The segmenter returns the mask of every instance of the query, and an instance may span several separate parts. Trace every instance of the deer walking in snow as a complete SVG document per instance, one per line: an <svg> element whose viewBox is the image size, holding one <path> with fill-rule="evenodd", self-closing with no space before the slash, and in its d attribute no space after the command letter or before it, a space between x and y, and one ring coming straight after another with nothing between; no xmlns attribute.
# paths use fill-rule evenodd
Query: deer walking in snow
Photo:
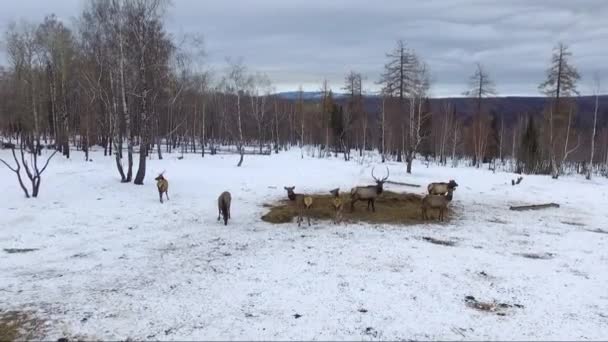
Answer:
<svg viewBox="0 0 608 342"><path fill-rule="evenodd" d="M158 175L155 179L157 182L157 187L159 194L160 199L160 203L163 203L163 193L164 193L167 199L168 200L169 200L168 193L168 182L164 177L164 170L162 173Z"/></svg>
<svg viewBox="0 0 608 342"><path fill-rule="evenodd" d="M224 224L227 225L228 219L230 219L231 194L229 192L225 191L218 198L218 216L217 221L221 220L220 219L220 216L222 216L224 221Z"/></svg>

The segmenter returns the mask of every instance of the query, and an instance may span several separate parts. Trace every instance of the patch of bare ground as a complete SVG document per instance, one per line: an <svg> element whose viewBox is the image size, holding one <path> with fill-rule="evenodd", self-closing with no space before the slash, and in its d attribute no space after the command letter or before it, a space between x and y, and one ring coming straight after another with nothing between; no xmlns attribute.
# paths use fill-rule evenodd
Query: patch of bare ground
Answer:
<svg viewBox="0 0 608 342"><path fill-rule="evenodd" d="M515 255L518 255L527 258L531 259L535 259L546 260L551 259L555 256L554 255L553 253L519 253Z"/></svg>
<svg viewBox="0 0 608 342"><path fill-rule="evenodd" d="M3 251L10 254L26 253L36 251L39 249L37 248L4 248Z"/></svg>
<svg viewBox="0 0 608 342"><path fill-rule="evenodd" d="M598 228L596 229L585 229L590 232L604 234L608 234L608 231L607 230L603 230Z"/></svg>
<svg viewBox="0 0 608 342"><path fill-rule="evenodd" d="M508 309L515 308L523 309L525 307L520 304L514 304L500 303L495 301L487 302L478 300L472 296L466 296L464 301L467 307L480 311L484 312L493 313L500 316L506 316Z"/></svg>
<svg viewBox="0 0 608 342"><path fill-rule="evenodd" d="M47 321L35 316L32 312L22 311L0 311L0 341L34 340L40 340L45 337L47 329Z"/></svg>
<svg viewBox="0 0 608 342"><path fill-rule="evenodd" d="M562 221L560 222L567 225L578 226L587 226L583 223L570 221Z"/></svg>
<svg viewBox="0 0 608 342"><path fill-rule="evenodd" d="M349 222L387 223L394 224L417 224L422 222L421 217L421 212L422 196L410 193L397 193L389 191L385 191L378 198L375 203L376 211L366 210L367 205L367 201L360 201L356 203L354 211L350 211L350 195L342 195L341 198L344 204L343 217L344 221ZM275 224L292 222L294 218L298 216L298 208L295 201L290 201L286 199L273 204L264 203L262 206L270 210L262 216L262 220ZM308 213L312 219L333 220L335 213L332 201L334 197L330 194L311 194L313 201L312 206ZM431 209L428 214L435 219L438 215L438 210ZM452 213L448 207L448 217Z"/></svg>
<svg viewBox="0 0 608 342"><path fill-rule="evenodd" d="M438 239L431 237L422 237L422 239L428 242L439 245L446 246L455 246L456 244L456 242L451 240L446 240Z"/></svg>

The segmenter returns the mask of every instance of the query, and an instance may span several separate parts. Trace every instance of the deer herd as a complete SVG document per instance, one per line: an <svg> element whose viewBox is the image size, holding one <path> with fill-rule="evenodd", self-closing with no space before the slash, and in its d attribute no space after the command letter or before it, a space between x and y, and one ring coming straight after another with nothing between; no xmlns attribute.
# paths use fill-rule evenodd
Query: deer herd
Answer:
<svg viewBox="0 0 608 342"><path fill-rule="evenodd" d="M430 183L427 188L428 194L423 197L421 201L421 216L424 221L429 219L427 211L430 209L437 209L439 212L438 219L443 222L448 204L453 200L453 193L458 185L453 179L448 182L442 182ZM372 169L371 175L375 182L375 185L357 186L351 189L350 194L350 209L352 213L355 208L355 203L359 201L367 201L367 210L371 210L375 213L375 204L376 200L383 192L383 187L390 174L387 166L386 171L386 176L380 179L374 175L374 169ZM295 186L283 187L287 192L288 199L295 202L298 209L298 215L297 220L299 227L303 221L303 217L306 216L308 225L311 226L310 215L310 211L313 205L313 196L294 192ZM229 191L224 191L218 198L218 214L217 221L223 218L224 223L226 226L230 217L231 195ZM332 196L331 205L335 213L333 221L336 224L342 222L344 204L339 193L339 187L329 191ZM163 201L163 193L168 201L168 182L164 175L164 171L155 178L161 204Z"/></svg>

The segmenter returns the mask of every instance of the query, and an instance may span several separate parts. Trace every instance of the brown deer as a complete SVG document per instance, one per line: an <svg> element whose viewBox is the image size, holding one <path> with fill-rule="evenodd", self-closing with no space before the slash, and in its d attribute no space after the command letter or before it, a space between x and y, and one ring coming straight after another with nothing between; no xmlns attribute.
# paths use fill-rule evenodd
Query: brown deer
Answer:
<svg viewBox="0 0 608 342"><path fill-rule="evenodd" d="M375 212L375 201L378 196L383 193L383 185L387 180L390 174L388 167L386 167L387 173L385 177L381 179L376 178L374 174L374 169L372 169L372 177L375 181L377 185L361 186L352 188L351 193L351 212L354 211L354 205L357 201L362 200L367 200L368 203L367 210L369 210L371 204L372 211Z"/></svg>
<svg viewBox="0 0 608 342"><path fill-rule="evenodd" d="M164 170L162 173L158 175L155 179L157 182L157 187L159 194L160 199L160 203L163 203L163 193L164 193L167 199L168 200L169 200L168 193L168 182L164 177Z"/></svg>
<svg viewBox="0 0 608 342"><path fill-rule="evenodd" d="M306 211L306 215L308 224L309 227L311 225L310 216L310 210L313 203L313 199L311 196L299 195L298 195L296 200L299 207L298 226L299 228L303 219L303 212Z"/></svg>
<svg viewBox="0 0 608 342"><path fill-rule="evenodd" d="M222 216L224 221L224 224L227 225L228 220L230 217L231 195L228 191L224 191L218 198L218 216L217 221L221 220L220 219L220 216Z"/></svg>
<svg viewBox="0 0 608 342"><path fill-rule="evenodd" d="M451 190L454 191L458 185L454 180L450 180L448 183L442 182L430 183L427 187L428 193L432 195L446 195L450 189Z"/></svg>
<svg viewBox="0 0 608 342"><path fill-rule="evenodd" d="M337 189L330 190L330 192L334 197L332 200L332 205L335 211L334 225L335 224L337 224L341 222L343 218L343 202L339 194L339 188L335 188Z"/></svg>
<svg viewBox="0 0 608 342"><path fill-rule="evenodd" d="M422 200L422 220L428 220L427 209L439 209L438 221L444 221L444 216L447 209L448 204L452 201L453 195L453 189L448 189L447 195L426 195Z"/></svg>
<svg viewBox="0 0 608 342"><path fill-rule="evenodd" d="M292 201L296 200L296 199L298 195L294 192L295 186L290 186L292 187L284 187L284 188L287 192L288 199Z"/></svg>

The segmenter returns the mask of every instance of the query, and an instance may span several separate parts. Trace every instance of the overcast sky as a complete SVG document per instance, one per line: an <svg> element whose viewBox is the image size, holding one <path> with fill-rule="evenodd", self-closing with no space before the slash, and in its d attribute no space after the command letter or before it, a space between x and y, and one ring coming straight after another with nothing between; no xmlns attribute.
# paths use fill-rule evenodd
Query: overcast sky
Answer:
<svg viewBox="0 0 608 342"><path fill-rule="evenodd" d="M346 73L351 69L360 72L367 78L363 88L374 91L388 51L393 48L397 39L402 39L421 56L431 68L433 79L432 96L460 95L466 88L467 79L474 69L474 62L481 62L490 73L500 95L538 95L537 85L544 77L553 46L560 40L568 44L574 54L573 61L583 77L579 89L590 94L593 73L597 71L608 82L608 0L432 0L420 1L398 0L393 1L325 0L223 0L219 1L191 0L174 0L167 15L167 29L177 37L187 33L201 33L204 37L207 54L206 65L218 73L224 69L226 57L242 57L249 69L268 73L278 91L296 90L300 84L306 90L318 90L325 77L335 91L340 91ZM41 21L45 14L51 13L68 22L79 14L85 0L18 0L1 2L0 9L0 25L4 31L11 20ZM5 64L7 59L0 56L0 63Z"/></svg>

